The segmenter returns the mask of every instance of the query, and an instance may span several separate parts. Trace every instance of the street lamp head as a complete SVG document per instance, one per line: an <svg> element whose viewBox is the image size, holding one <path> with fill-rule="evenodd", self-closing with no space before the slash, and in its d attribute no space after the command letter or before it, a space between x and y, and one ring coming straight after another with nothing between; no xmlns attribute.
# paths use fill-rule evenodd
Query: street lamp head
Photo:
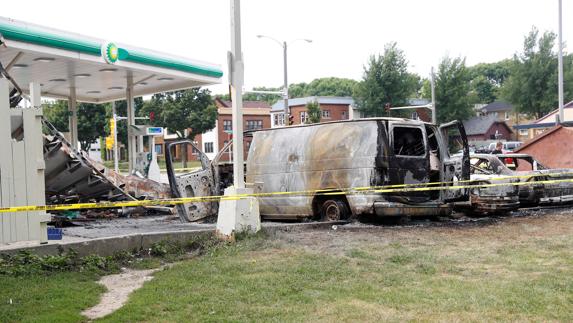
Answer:
<svg viewBox="0 0 573 323"><path fill-rule="evenodd" d="M265 36L258 34L260 35L256 35L257 38L261 38Z"/></svg>
<svg viewBox="0 0 573 323"><path fill-rule="evenodd" d="M303 40L309 43L311 43L314 42L310 39L305 39Z"/></svg>

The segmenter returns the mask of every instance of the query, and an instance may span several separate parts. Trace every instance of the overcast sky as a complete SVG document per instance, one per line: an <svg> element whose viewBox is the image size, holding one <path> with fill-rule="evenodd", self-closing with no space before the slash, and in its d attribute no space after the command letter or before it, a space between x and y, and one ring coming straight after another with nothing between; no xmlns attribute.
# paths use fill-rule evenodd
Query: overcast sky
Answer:
<svg viewBox="0 0 573 323"><path fill-rule="evenodd" d="M245 60L245 86L281 86L283 77L281 47L270 39L257 39L256 34L264 34L286 41L301 38L313 39L313 43L295 42L289 46L289 83L308 82L320 77L344 77L358 80L362 77L363 66L370 55L383 52L384 44L395 40L405 52L412 71L426 77L432 66L436 66L444 55L466 57L469 66L480 62L494 62L511 56L522 49L523 39L534 24L542 31L549 30L557 32L557 0L481 0L477 1L449 0L404 0L398 1L338 0L242 0L243 49ZM219 64L226 71L226 53L230 48L230 8L228 0L211 0L114 1L110 2L49 0L27 0L23 1L3 1L0 15L7 17L105 39ZM567 21L573 11L573 0L563 0L563 40L568 44L573 44L573 24ZM215 93L226 92L226 85L211 87Z"/></svg>

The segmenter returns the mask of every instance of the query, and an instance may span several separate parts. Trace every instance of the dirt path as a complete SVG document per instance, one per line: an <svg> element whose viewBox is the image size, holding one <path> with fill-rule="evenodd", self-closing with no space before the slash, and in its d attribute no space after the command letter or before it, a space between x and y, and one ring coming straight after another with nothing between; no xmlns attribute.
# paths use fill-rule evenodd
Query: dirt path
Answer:
<svg viewBox="0 0 573 323"><path fill-rule="evenodd" d="M145 282L153 279L152 274L160 269L138 270L126 269L120 274L111 275L102 277L99 282L107 288L107 292L103 294L99 304L82 312L82 314L89 319L95 319L103 317L115 311L120 308L126 303L129 296L132 292L142 287Z"/></svg>

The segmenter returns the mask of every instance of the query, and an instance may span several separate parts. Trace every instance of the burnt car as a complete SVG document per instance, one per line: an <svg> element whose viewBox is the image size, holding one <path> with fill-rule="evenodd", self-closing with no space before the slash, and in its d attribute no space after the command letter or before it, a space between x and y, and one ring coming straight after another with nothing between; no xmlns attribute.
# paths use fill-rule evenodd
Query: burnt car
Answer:
<svg viewBox="0 0 573 323"><path fill-rule="evenodd" d="M386 186L399 185L431 186L436 181L442 186L453 186L454 180L469 179L469 152L465 133L462 123L456 121L440 126L413 120L393 118L370 118L257 130L246 133L252 137L246 165L246 183L265 196L258 196L260 215L266 219L300 219L307 218L334 220L363 215L392 216L431 216L450 215L455 201L465 201L469 198L467 190L441 188L426 190L378 190ZM170 144L166 151L167 167L172 194L176 197L206 196L220 194L233 177L228 174L229 167L219 161L225 148L210 163L199 150L202 168L193 172L177 175L170 160L174 145L185 144L194 145L189 141ZM217 202L202 203L188 203L178 206L178 211L184 221L194 221L213 214L217 209ZM450 152L462 148L464 158L452 158ZM357 188L371 188L364 190L353 190Z"/></svg>
<svg viewBox="0 0 573 323"><path fill-rule="evenodd" d="M513 175L519 175L521 181L544 182L541 184L520 186L519 192L520 200L523 205L550 205L563 204L573 202L573 182L564 180L573 179L573 169L563 168L558 168L552 169L545 166L530 155L518 153L512 153L510 154L500 154L495 156L508 168L513 171ZM559 182L550 183L555 180Z"/></svg>
<svg viewBox="0 0 573 323"><path fill-rule="evenodd" d="M519 182L518 179L510 177L514 173L502 163L495 155L485 154L470 154L470 180L471 178L470 200L466 203L456 203L456 210L469 214L478 215L503 214L518 209L520 205L519 198L519 190L518 186L513 184ZM504 179L504 175L509 178Z"/></svg>

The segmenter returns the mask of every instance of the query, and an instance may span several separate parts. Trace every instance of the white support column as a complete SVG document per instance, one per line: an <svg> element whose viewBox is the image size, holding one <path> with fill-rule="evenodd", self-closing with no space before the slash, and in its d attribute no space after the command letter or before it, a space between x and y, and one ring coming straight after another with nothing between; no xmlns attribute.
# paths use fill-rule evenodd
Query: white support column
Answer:
<svg viewBox="0 0 573 323"><path fill-rule="evenodd" d="M73 85L70 89L70 95L68 99L68 109L70 113L69 120L69 125L70 141L73 148L78 149L78 133L77 126L78 128L77 117L77 110L76 93L76 89Z"/></svg>
<svg viewBox="0 0 573 323"><path fill-rule="evenodd" d="M234 186L225 189L225 195L230 196L241 194L253 194L253 188L245 188L244 177L242 101L242 89L244 73L244 69L241 42L240 0L230 0L231 16L231 48L229 72L231 76L232 120L233 126L233 168ZM260 230L260 221L258 200L254 197L248 197L239 199L221 200L219 208L216 233L221 238L227 240L234 240L236 233L246 232L255 233Z"/></svg>
<svg viewBox="0 0 573 323"><path fill-rule="evenodd" d="M41 120L42 115L41 94L41 85L38 83L30 83L30 95L32 108L23 110L24 137L26 161L26 175L27 197L28 205L34 205L41 206L45 205L45 184L44 179L45 163L43 153L42 125ZM40 241L40 243L47 243L47 224L52 218L43 211L33 211L28 213L29 238ZM77 137L77 118L75 132ZM74 91L74 103L75 101L75 89Z"/></svg>
<svg viewBox="0 0 573 323"><path fill-rule="evenodd" d="M127 77L126 95L127 107L127 120L128 136L128 140L127 147L128 145L129 171L130 175L135 168L136 156L137 149L136 146L137 142L132 130L132 125L135 125L135 113L133 93L133 76L130 72Z"/></svg>

